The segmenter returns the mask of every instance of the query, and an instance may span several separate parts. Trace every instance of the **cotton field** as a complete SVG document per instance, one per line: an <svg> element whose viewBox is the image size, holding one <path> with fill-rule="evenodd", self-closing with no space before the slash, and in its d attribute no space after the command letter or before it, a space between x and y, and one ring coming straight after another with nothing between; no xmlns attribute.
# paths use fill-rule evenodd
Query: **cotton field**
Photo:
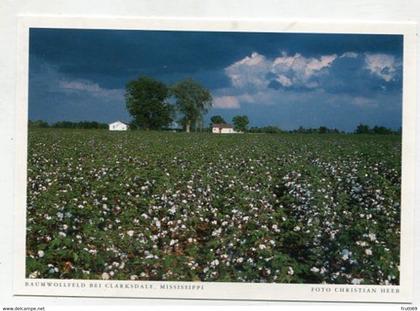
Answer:
<svg viewBox="0 0 420 311"><path fill-rule="evenodd" d="M27 249L26 272L28 278L201 281L360 284L399 284L400 200L401 166L401 137L396 135L245 134L241 135L215 135L203 133L177 133L132 131L120 133L96 130L31 129L29 133L27 199Z"/></svg>

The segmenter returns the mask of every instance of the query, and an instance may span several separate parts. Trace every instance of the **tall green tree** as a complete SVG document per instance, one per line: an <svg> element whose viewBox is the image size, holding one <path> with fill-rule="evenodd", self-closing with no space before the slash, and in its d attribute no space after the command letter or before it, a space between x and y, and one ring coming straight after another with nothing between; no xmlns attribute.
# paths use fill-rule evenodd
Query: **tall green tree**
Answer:
<svg viewBox="0 0 420 311"><path fill-rule="evenodd" d="M212 97L209 91L198 83L189 78L174 85L171 90L176 100L176 104L177 110L181 115L180 123L186 128L186 132L190 132L191 127L197 127L197 124L202 123L203 115L207 113L212 104Z"/></svg>
<svg viewBox="0 0 420 311"><path fill-rule="evenodd" d="M238 115L234 117L233 118L232 120L235 131L239 131L244 132L246 131L249 123L249 120L247 116L245 115Z"/></svg>
<svg viewBox="0 0 420 311"><path fill-rule="evenodd" d="M223 117L219 115L215 115L215 116L210 117L211 125L216 124L223 124L227 122L223 119Z"/></svg>
<svg viewBox="0 0 420 311"><path fill-rule="evenodd" d="M142 76L135 80L131 81L127 84L125 97L127 110L133 118L132 124L137 128L149 130L150 129L159 129L169 125L173 120L173 108L167 101L170 94L169 89L165 84L152 78L144 76Z"/></svg>

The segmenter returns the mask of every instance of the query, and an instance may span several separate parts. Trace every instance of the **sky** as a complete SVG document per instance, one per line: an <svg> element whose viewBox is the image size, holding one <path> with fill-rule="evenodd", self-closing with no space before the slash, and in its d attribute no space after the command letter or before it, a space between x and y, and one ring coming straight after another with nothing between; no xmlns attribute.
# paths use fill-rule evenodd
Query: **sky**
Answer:
<svg viewBox="0 0 420 311"><path fill-rule="evenodd" d="M214 105L205 117L207 123L212 115L220 115L229 123L234 115L247 115L251 126L277 126L286 130L296 129L300 126L311 128L324 126L352 132L359 123L382 126L398 129L402 123L402 70L403 38L399 35L265 33L114 30L46 29L32 28L30 32L29 71L29 119L53 122L65 120L111 122L117 120L128 122L132 119L126 111L124 95L126 83L144 75L152 77L170 85L186 78L192 78L211 91Z"/></svg>

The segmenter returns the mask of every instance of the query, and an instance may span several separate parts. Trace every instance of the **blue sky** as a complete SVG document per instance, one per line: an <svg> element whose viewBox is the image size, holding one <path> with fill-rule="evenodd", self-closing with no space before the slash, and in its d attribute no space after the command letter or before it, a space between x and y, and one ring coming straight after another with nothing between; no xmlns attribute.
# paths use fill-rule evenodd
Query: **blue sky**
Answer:
<svg viewBox="0 0 420 311"><path fill-rule="evenodd" d="M207 121L213 115L222 115L228 123L234 115L248 114L251 126L273 125L285 129L326 126L351 131L360 123L399 128L402 122L402 61L403 37L395 35L326 34L200 32L47 29L30 29L29 118L33 120L42 119L49 122L91 120L109 122L118 119L125 121L131 120L125 109L124 93L126 83L142 75L150 76L170 84L185 78L193 78L209 89L213 97L213 107L206 116Z"/></svg>

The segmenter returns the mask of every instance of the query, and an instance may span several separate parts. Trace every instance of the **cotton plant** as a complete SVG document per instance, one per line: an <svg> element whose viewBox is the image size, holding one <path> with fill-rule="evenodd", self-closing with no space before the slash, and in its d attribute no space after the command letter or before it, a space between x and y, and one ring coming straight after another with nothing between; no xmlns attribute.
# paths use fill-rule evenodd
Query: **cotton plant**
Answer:
<svg viewBox="0 0 420 311"><path fill-rule="evenodd" d="M29 131L27 225L27 278L54 278L120 280L148 280L360 284L399 284L400 192L400 142L397 137L380 137L370 140L355 136L269 135L213 136L209 134L186 135L178 133L128 132L124 136L112 135L105 131Z"/></svg>

